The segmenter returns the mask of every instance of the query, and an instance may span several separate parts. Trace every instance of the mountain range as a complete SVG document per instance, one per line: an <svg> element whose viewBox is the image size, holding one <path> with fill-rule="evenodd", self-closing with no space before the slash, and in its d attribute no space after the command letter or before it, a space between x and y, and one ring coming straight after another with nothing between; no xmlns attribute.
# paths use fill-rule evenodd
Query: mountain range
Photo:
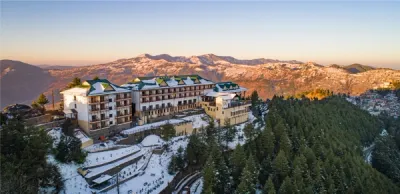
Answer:
<svg viewBox="0 0 400 194"><path fill-rule="evenodd" d="M282 95L290 95L319 88L344 93L359 94L371 88L378 87L384 83L400 79L400 70L376 68L359 64L354 64L347 66L332 65L324 66L311 62L304 62L293 60L285 61L263 58L248 60L242 60L229 56L221 56L210 54L186 57L182 56L171 56L166 54L158 55L143 54L136 57L125 59L120 59L112 62L94 65L63 68L41 68L17 61L1 60L1 108L12 103L30 102L43 92L50 97L52 89L55 94L55 100L59 99L58 92L66 86L76 76L83 80L95 77L106 78L117 84L123 84L139 76L198 74L205 78L215 81L233 81L249 89L248 93L256 89L262 98L271 97L275 94Z"/></svg>

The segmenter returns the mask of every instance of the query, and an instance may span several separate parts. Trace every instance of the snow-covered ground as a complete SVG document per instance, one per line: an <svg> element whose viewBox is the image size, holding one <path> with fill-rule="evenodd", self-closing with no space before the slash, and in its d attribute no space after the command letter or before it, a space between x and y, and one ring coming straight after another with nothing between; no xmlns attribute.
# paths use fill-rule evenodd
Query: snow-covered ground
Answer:
<svg viewBox="0 0 400 194"><path fill-rule="evenodd" d="M150 135L142 141L140 146L115 145L111 140L107 143L95 144L84 149L90 152L84 165L70 164L63 164L56 161L53 156L49 155L48 158L49 162L53 163L59 166L65 183L65 190L60 193L77 194L89 194L93 191L82 176L78 174L77 169L84 166L88 167L92 166L89 171L86 177L91 177L102 174L106 171L130 160L143 156L138 162L121 169L119 175L119 181L124 182L119 185L120 193L126 193L130 192L139 194L158 193L163 190L175 176L168 174L168 165L173 154L176 154L179 147L186 149L188 142L188 136L182 136L174 137L166 143L169 147L168 151L164 151L163 155L152 154L153 147L141 147L144 145L154 146L165 142L155 135ZM201 114L175 119L181 121L192 121L194 129L208 126L208 116ZM228 146L233 149L238 144L245 144L246 138L239 139L239 136L243 136L243 129L247 123L252 122L256 119L250 112L248 122L236 126L238 132L235 137L233 142L230 142ZM192 193L201 193L203 182L201 178L193 184L191 189ZM60 138L61 130L52 130L48 133L56 140ZM138 130L137 127L126 130L128 134ZM113 185L117 180L115 175L109 182ZM117 193L116 187L105 193ZM146 127L138 129L143 130L148 128ZM153 122L151 127L155 127ZM166 123L160 123L160 126ZM92 167L99 165L98 167ZM122 159L119 158L126 157Z"/></svg>
<svg viewBox="0 0 400 194"><path fill-rule="evenodd" d="M192 124L193 128L198 129L200 129L202 127L206 127L208 124L208 115L204 114L199 114L201 115L194 115L182 118L181 119L188 121L192 121Z"/></svg>
<svg viewBox="0 0 400 194"><path fill-rule="evenodd" d="M141 144L146 147L153 146L160 146L164 144L166 142L159 137L160 136L154 135L149 135L147 136L142 140Z"/></svg>
<svg viewBox="0 0 400 194"><path fill-rule="evenodd" d="M90 146L84 148L85 151L90 152L100 152L114 149L118 148L129 147L129 145L119 145L114 143L116 142L109 140L107 142L94 144Z"/></svg>
<svg viewBox="0 0 400 194"><path fill-rule="evenodd" d="M140 149L138 146L134 145L135 146L130 146L125 148L121 148L119 149L101 152L91 153L89 153L84 164L85 167L88 167L100 165L113 161L126 156L140 151Z"/></svg>
<svg viewBox="0 0 400 194"><path fill-rule="evenodd" d="M91 194L91 190L85 179L79 174L78 175L77 169L82 166L73 163L71 164L64 164L57 161L56 161L52 155L48 155L47 157L47 161L58 166L64 181L64 189L59 193L72 194Z"/></svg>
<svg viewBox="0 0 400 194"><path fill-rule="evenodd" d="M171 119L152 123L134 127L123 131L120 133L127 134L132 134L152 129L158 128L168 123L173 124L184 123L182 122L192 121L193 128L199 128L207 126L208 122L205 120L203 120L203 118L207 118L208 116L204 114L198 114L200 115L195 115L184 117L177 119Z"/></svg>
<svg viewBox="0 0 400 194"><path fill-rule="evenodd" d="M138 194L152 193L156 194L163 190L173 178L174 175L168 175L168 165L170 160L173 153L177 153L178 147L186 148L189 139L185 136L179 136L171 139L168 143L170 146L170 152L165 152L161 155L153 154L150 159L147 167L144 172L144 174L131 179L124 183L120 184L120 193L127 193L131 191ZM117 193L117 188L114 188L106 193Z"/></svg>
<svg viewBox="0 0 400 194"><path fill-rule="evenodd" d="M151 152L150 150L142 149L140 151L128 157L116 161L112 163L97 167L89 169L88 172L85 176L86 178L90 178L103 173L109 170L127 162L138 158Z"/></svg>

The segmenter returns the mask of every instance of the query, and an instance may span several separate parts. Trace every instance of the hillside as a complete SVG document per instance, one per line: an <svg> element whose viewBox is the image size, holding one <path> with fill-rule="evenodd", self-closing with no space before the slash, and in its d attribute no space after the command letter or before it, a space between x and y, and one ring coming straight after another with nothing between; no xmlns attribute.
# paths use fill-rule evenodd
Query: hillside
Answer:
<svg viewBox="0 0 400 194"><path fill-rule="evenodd" d="M43 69L58 69L62 70L63 69L68 69L73 68L76 66L72 66L58 65L36 65L39 67Z"/></svg>
<svg viewBox="0 0 400 194"><path fill-rule="evenodd" d="M322 66L314 63L304 63L297 61L283 61L268 59L240 60L232 57L227 57L210 54L198 56L184 57L175 57L163 54L155 56L146 54L128 59L121 59L113 62L64 70L49 70L53 76L58 78L53 87L62 87L75 76L87 79L97 76L107 78L116 83L121 84L131 80L136 76L157 75L192 74L198 74L206 78L218 81L232 80L252 90L257 88L262 98L271 97L275 94L290 95L319 88L324 89L328 89L335 92L342 92L355 94L359 94L371 88L380 86L383 82L393 80L400 80L400 71L385 69L376 69L351 75L347 70L340 68Z"/></svg>
<svg viewBox="0 0 400 194"><path fill-rule="evenodd" d="M0 80L1 88L0 86L1 100L1 107L4 107L9 104L20 103L26 103L30 104L31 100L37 97L41 93L47 90L54 79L48 72L38 67L21 62L17 61L7 60L0 60L1 68Z"/></svg>
<svg viewBox="0 0 400 194"><path fill-rule="evenodd" d="M118 84L122 84L127 82L138 76L166 75L189 74L198 74L214 81L225 81L230 80L236 82L250 89L249 93L256 88L262 98L272 97L274 94L285 95L291 95L320 88L321 89L328 89L334 92L342 92L346 93L359 94L374 87L378 87L384 82L394 80L400 80L400 71L388 69L375 69L355 74L350 73L345 69L332 66L327 67L312 63L305 63L295 60L283 61L263 58L250 60L242 60L227 56L221 56L210 54L186 57L182 56L172 56L165 54L153 56L148 54L144 54L133 58L119 60L102 64L87 66L76 67L68 69L53 69L47 70L54 79L54 83L47 83L47 96L53 89L58 90L63 88L75 77L79 77L82 79L90 79L96 76L107 79ZM37 94L25 93L27 99L33 99Z"/></svg>

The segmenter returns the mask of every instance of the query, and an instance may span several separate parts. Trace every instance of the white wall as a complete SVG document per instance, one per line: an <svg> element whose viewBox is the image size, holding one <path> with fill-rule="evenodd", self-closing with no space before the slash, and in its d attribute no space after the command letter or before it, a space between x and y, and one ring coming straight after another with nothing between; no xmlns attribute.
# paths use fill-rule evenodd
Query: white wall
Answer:
<svg viewBox="0 0 400 194"><path fill-rule="evenodd" d="M64 110L68 110L75 109L78 113L78 120L83 120L88 121L88 101L86 96L78 96L71 94L64 94ZM74 100L74 96L76 96L76 100Z"/></svg>

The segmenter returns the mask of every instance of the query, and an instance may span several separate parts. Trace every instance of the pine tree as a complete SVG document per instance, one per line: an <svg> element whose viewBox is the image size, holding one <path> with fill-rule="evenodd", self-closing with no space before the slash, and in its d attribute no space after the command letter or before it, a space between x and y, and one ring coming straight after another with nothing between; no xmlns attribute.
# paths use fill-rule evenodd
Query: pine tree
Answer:
<svg viewBox="0 0 400 194"><path fill-rule="evenodd" d="M166 124L161 127L162 135L161 135L163 139L168 140L175 136L176 135L176 131L174 125L173 125L169 123Z"/></svg>
<svg viewBox="0 0 400 194"><path fill-rule="evenodd" d="M255 89L252 93L250 98L251 98L252 107L254 107L258 104L259 98L258 94L256 90Z"/></svg>
<svg viewBox="0 0 400 194"><path fill-rule="evenodd" d="M213 159L211 154L210 154L205 165L203 169L203 182L204 180L203 187L203 193L212 193L216 183L216 177L214 163Z"/></svg>
<svg viewBox="0 0 400 194"><path fill-rule="evenodd" d="M175 174L177 171L177 159L176 155L172 155L171 158L171 159L168 165L168 173L171 175Z"/></svg>
<svg viewBox="0 0 400 194"><path fill-rule="evenodd" d="M271 176L270 176L264 185L263 189L263 193L266 194L275 194L276 192L274 185L272 181L272 180Z"/></svg>
<svg viewBox="0 0 400 194"><path fill-rule="evenodd" d="M239 144L237 144L236 148L232 154L231 165L233 169L232 176L233 174L233 178L235 185L238 185L240 176L242 173L244 166L245 168L246 162L246 156L243 147Z"/></svg>
<svg viewBox="0 0 400 194"><path fill-rule="evenodd" d="M283 181L279 189L279 194L290 194L294 193L293 188L291 181L289 177L286 177Z"/></svg>
<svg viewBox="0 0 400 194"><path fill-rule="evenodd" d="M265 133L267 133L266 138L266 142L267 142L266 146L266 150L270 158L272 158L274 152L275 144L275 137L273 132L271 131L273 130L269 130Z"/></svg>
<svg viewBox="0 0 400 194"><path fill-rule="evenodd" d="M260 167L259 180L261 183L266 181L267 180L269 176L271 176L273 171L272 170L272 162L270 157L265 157L263 161L261 162Z"/></svg>
<svg viewBox="0 0 400 194"><path fill-rule="evenodd" d="M240 180L240 183L237 189L237 192L240 193L249 193L254 194L256 189L255 187L257 183L258 179L258 169L256 168L256 164L254 160L254 157L250 154L246 163L245 169L244 167Z"/></svg>
<svg viewBox="0 0 400 194"><path fill-rule="evenodd" d="M214 136L216 132L216 129L215 124L213 119L210 119L209 123L208 121L208 125L205 129L205 132L207 140L208 143L209 141L209 143L215 140Z"/></svg>
<svg viewBox="0 0 400 194"><path fill-rule="evenodd" d="M20 120L15 118L7 120L7 123L3 124L0 133L1 140L0 146L1 158L0 172L0 180L1 193L39 193L39 187L51 187L56 188L55 193L58 193L63 187L63 183L60 178L61 176L57 168L47 162L47 156L48 152L52 146L52 141L45 130L29 126L25 126L25 123Z"/></svg>
<svg viewBox="0 0 400 194"><path fill-rule="evenodd" d="M189 141L187 147L185 151L185 159L188 163L188 165L191 165L204 164L207 159L207 151L206 153L207 148L205 144L199 139L198 135L194 134L193 134L189 137Z"/></svg>
<svg viewBox="0 0 400 194"><path fill-rule="evenodd" d="M291 150L291 143L289 138L286 132L287 131L284 131L280 139L280 143L279 141L280 146L280 150L284 151L287 155L288 156L290 156Z"/></svg>
<svg viewBox="0 0 400 194"><path fill-rule="evenodd" d="M274 161L273 165L274 171L275 169L275 174L279 180L279 181L283 181L283 179L287 176L289 172L289 168L288 161L285 155L286 155L284 151L280 151Z"/></svg>
<svg viewBox="0 0 400 194"><path fill-rule="evenodd" d="M178 170L182 170L183 169L185 164L184 160L183 151L184 151L182 147L183 146L179 146L178 150L177 148L176 163Z"/></svg>
<svg viewBox="0 0 400 194"><path fill-rule="evenodd" d="M79 86L83 83L81 83L81 79L76 77L68 84L67 88L72 88L78 86Z"/></svg>
<svg viewBox="0 0 400 194"><path fill-rule="evenodd" d="M40 107L41 105L43 109L45 107L43 106L49 102L46 96L42 93L38 98L36 101L36 103L40 105Z"/></svg>
<svg viewBox="0 0 400 194"><path fill-rule="evenodd" d="M251 124L253 123L250 123L246 124L246 125L243 130L244 132L245 137L250 140L253 139L253 138L255 134L255 130L253 125Z"/></svg>
<svg viewBox="0 0 400 194"><path fill-rule="evenodd" d="M225 122L224 130L223 139L225 142L225 146L228 147L228 143L232 141L234 139L235 135L236 132L235 127L231 126L230 123L229 119L226 119Z"/></svg>
<svg viewBox="0 0 400 194"><path fill-rule="evenodd" d="M303 177L303 173L301 169L300 170L300 166L296 166L293 172L294 185L296 186L296 190L294 191L297 193L304 193L304 188Z"/></svg>
<svg viewBox="0 0 400 194"><path fill-rule="evenodd" d="M273 130L275 137L275 141L279 142L281 137L286 129L283 122L282 122L280 118L279 120L275 127L274 128L274 132Z"/></svg>
<svg viewBox="0 0 400 194"><path fill-rule="evenodd" d="M218 193L229 193L233 190L231 190L232 186L232 182L230 178L230 171L226 165L225 160L223 159L221 159L216 166L216 168L215 168L217 172L216 179L215 192Z"/></svg>

